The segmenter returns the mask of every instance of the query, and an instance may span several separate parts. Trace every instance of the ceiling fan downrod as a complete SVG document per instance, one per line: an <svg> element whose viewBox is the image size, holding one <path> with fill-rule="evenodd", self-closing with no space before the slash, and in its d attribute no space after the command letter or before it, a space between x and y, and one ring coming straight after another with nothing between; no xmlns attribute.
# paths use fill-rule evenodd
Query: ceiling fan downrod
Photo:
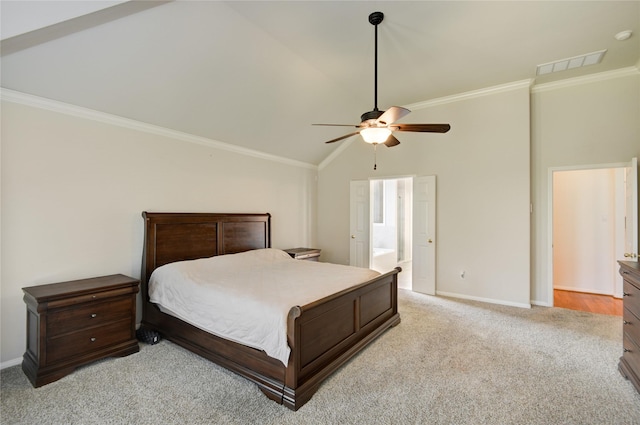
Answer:
<svg viewBox="0 0 640 425"><path fill-rule="evenodd" d="M373 111L378 112L377 101L377 91L378 63L378 25L382 22L384 18L384 14L378 11L370 14L369 17L369 21L374 27L375 32L374 53L374 107Z"/></svg>

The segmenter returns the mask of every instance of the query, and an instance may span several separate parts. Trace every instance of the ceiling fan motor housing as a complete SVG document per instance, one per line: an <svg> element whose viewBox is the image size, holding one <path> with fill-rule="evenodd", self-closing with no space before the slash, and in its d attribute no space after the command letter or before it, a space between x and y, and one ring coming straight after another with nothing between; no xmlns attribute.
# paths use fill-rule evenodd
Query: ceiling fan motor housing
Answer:
<svg viewBox="0 0 640 425"><path fill-rule="evenodd" d="M365 123L367 121L372 120L376 120L386 111L380 111L376 109L373 110L365 113L361 115L361 123Z"/></svg>

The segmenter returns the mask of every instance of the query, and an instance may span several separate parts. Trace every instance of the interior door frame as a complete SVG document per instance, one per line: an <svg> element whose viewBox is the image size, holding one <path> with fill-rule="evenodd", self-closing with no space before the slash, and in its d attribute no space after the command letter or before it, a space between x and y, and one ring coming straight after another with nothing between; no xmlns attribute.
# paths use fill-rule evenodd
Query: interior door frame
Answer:
<svg viewBox="0 0 640 425"><path fill-rule="evenodd" d="M554 283L553 274L554 270L553 253L553 239L554 235L553 228L553 213L554 209L553 198L553 172L566 171L591 170L617 168L625 168L629 166L630 162L623 163L592 164L571 166L553 167L548 167L547 182L547 194L548 198L547 207L547 271L547 292L548 296L546 305L554 307Z"/></svg>

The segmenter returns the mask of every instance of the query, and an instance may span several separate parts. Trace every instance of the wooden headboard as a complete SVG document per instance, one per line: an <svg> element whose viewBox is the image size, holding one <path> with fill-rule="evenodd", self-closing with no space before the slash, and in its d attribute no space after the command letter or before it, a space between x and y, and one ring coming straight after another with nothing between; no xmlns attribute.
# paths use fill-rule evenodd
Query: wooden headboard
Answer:
<svg viewBox="0 0 640 425"><path fill-rule="evenodd" d="M188 213L157 213L144 211L142 215L145 221L145 230L141 281L143 289L143 301L147 300L146 287L150 276L155 268L171 262L196 259L271 247L270 214L252 214Z"/></svg>

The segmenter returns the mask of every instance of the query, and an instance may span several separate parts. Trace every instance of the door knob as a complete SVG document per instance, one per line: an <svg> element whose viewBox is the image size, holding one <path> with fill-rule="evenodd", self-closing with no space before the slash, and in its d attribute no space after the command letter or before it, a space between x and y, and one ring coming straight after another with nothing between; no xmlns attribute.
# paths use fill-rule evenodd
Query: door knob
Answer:
<svg viewBox="0 0 640 425"><path fill-rule="evenodd" d="M354 239L357 237L355 235L351 235L351 238Z"/></svg>
<svg viewBox="0 0 640 425"><path fill-rule="evenodd" d="M432 239L430 237L428 240L428 243L433 243Z"/></svg>

